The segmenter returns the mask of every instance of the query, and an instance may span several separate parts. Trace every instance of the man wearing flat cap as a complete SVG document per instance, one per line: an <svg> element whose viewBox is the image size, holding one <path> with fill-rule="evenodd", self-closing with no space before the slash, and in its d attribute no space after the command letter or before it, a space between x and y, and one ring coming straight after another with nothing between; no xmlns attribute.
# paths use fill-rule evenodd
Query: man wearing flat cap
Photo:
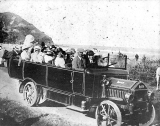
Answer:
<svg viewBox="0 0 160 126"><path fill-rule="evenodd" d="M97 65L95 60L94 53L92 50L87 50L86 57L86 67L89 68L97 67Z"/></svg>
<svg viewBox="0 0 160 126"><path fill-rule="evenodd" d="M72 64L72 68L75 69L81 70L85 68L86 68L86 62L84 58L83 59L83 55L84 49L80 48L78 48L77 51L77 56L73 59Z"/></svg>

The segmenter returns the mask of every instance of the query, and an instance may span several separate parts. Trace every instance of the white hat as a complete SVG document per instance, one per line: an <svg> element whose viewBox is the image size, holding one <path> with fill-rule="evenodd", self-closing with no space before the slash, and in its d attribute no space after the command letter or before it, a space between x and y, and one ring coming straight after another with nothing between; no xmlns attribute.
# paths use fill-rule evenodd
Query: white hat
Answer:
<svg viewBox="0 0 160 126"><path fill-rule="evenodd" d="M103 55L102 53L102 58L107 57L108 57L108 55L104 53Z"/></svg>
<svg viewBox="0 0 160 126"><path fill-rule="evenodd" d="M30 45L26 44L25 43L22 47L22 50L32 47Z"/></svg>
<svg viewBox="0 0 160 126"><path fill-rule="evenodd" d="M37 44L34 48L34 50L41 50L41 47L38 45Z"/></svg>
<svg viewBox="0 0 160 126"><path fill-rule="evenodd" d="M30 34L25 37L24 44L28 44L33 42L35 40L34 36L33 36Z"/></svg>

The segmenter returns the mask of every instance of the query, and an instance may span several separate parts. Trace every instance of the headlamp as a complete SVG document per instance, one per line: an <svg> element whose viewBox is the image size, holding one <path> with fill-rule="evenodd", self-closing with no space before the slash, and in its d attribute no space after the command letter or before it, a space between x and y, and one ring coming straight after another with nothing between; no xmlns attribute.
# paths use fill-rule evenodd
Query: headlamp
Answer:
<svg viewBox="0 0 160 126"><path fill-rule="evenodd" d="M126 101L130 103L131 102L134 100L134 96L130 93L126 93L125 96Z"/></svg>
<svg viewBox="0 0 160 126"><path fill-rule="evenodd" d="M148 93L148 98L151 102L152 101L155 99L155 95L152 91L148 91L147 95Z"/></svg>

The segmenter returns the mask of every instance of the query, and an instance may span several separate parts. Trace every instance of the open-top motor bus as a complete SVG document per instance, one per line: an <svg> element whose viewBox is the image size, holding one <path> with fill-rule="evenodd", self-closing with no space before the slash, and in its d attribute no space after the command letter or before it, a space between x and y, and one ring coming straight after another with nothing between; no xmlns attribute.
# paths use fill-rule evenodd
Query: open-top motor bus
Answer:
<svg viewBox="0 0 160 126"><path fill-rule="evenodd" d="M154 94L149 91L144 83L138 80L129 80L129 73L126 69L127 63L127 57L119 58L112 56L108 53L108 63L114 61L114 67L109 65L103 67L91 68L87 68L83 70L77 70L70 68L63 68L54 66L50 64L45 64L35 63L28 61L22 61L18 66L19 58L11 58L8 63L8 72L10 77L18 79L20 83L19 92L23 94L24 100L26 103L26 105L33 106L41 103L46 100L51 100L66 105L68 108L73 109L90 114L95 116L98 126L104 125L109 126L116 125L114 126L119 126L122 124L133 124L146 126L151 124L154 120L155 116L155 109L152 103L153 97L154 99Z"/></svg>

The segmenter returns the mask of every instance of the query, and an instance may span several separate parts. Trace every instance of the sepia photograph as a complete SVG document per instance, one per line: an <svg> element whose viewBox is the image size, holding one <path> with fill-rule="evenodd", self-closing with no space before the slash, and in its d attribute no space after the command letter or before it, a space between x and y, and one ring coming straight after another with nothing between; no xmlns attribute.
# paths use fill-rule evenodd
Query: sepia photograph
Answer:
<svg viewBox="0 0 160 126"><path fill-rule="evenodd" d="M0 126L160 126L160 0L0 0Z"/></svg>

